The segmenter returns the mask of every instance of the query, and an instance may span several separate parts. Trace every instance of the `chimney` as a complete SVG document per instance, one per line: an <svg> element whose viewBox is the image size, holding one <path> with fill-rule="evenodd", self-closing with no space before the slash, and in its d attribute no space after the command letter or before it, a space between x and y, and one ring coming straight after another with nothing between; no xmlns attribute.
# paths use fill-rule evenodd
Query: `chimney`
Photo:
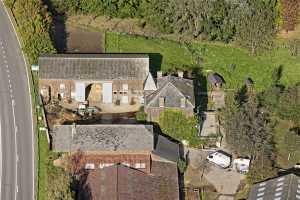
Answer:
<svg viewBox="0 0 300 200"><path fill-rule="evenodd" d="M186 98L184 97L180 99L180 106L181 108L185 108L186 106Z"/></svg>
<svg viewBox="0 0 300 200"><path fill-rule="evenodd" d="M159 97L159 107L164 107L165 102L165 98L163 97Z"/></svg>
<svg viewBox="0 0 300 200"><path fill-rule="evenodd" d="M157 71L157 78L159 78L163 77L163 75L162 71Z"/></svg>
<svg viewBox="0 0 300 200"><path fill-rule="evenodd" d="M74 135L76 135L76 123L73 123L72 126L72 131L71 135L72 133L72 137L73 139Z"/></svg>
<svg viewBox="0 0 300 200"><path fill-rule="evenodd" d="M183 78L184 73L185 72L181 71L176 72L178 73L178 77Z"/></svg>

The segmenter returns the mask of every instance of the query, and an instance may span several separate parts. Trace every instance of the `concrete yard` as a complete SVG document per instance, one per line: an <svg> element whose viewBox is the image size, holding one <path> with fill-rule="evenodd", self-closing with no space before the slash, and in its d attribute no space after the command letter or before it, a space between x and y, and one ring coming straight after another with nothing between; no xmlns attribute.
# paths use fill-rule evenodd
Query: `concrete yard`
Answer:
<svg viewBox="0 0 300 200"><path fill-rule="evenodd" d="M223 169L210 163L205 160L208 154L214 151L202 150L187 148L184 153L188 153L189 161L189 165L187 170L185 174L185 183L188 185L192 185L195 187L213 186L219 195L218 199L223 200L233 200L234 196L237 191L241 181L245 179L245 175L243 175L229 169Z"/></svg>

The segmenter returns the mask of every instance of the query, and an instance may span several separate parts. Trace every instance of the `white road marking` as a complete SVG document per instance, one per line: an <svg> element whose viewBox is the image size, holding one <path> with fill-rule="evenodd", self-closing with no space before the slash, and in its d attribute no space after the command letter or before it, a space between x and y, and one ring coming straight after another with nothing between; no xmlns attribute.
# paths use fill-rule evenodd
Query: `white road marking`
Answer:
<svg viewBox="0 0 300 200"><path fill-rule="evenodd" d="M13 119L15 131L15 145L16 161L15 176L16 192L18 192L17 176L18 172L17 174L18 167L17 156L18 158L17 149L17 133L16 135L17 131L16 119L15 112L15 101L13 98L12 103L12 109ZM15 199L17 199L17 194L15 194Z"/></svg>
<svg viewBox="0 0 300 200"><path fill-rule="evenodd" d="M1 118L0 120L0 199L1 197L1 187L2 183L1 185L2 181L1 183L2 179L2 142L1 127Z"/></svg>

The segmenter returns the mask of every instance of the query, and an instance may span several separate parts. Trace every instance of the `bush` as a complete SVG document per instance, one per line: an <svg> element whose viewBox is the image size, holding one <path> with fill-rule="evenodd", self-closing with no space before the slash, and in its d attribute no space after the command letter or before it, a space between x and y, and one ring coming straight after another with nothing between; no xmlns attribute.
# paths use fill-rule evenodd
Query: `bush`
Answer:
<svg viewBox="0 0 300 200"><path fill-rule="evenodd" d="M161 128L163 133L168 135L171 137L180 141L186 140L189 144L189 146L196 147L198 147L202 142L202 141L197 135L197 128L196 128L198 123L196 117L186 117L181 111L177 110L170 109L166 109L166 110L162 112L159 118L159 124Z"/></svg>
<svg viewBox="0 0 300 200"><path fill-rule="evenodd" d="M147 118L145 111L144 113L144 107L142 107L144 106L140 107L139 111L135 114L137 115L135 116L137 121L141 121L142 122L146 121L146 117Z"/></svg>
<svg viewBox="0 0 300 200"><path fill-rule="evenodd" d="M50 34L52 22L52 18L41 0L17 0L12 2L11 0L6 0L5 3L10 8L14 15L17 25L18 33L21 38L23 50L29 60L30 64L37 63L38 57L40 54L47 53L52 53L56 52L51 40Z"/></svg>

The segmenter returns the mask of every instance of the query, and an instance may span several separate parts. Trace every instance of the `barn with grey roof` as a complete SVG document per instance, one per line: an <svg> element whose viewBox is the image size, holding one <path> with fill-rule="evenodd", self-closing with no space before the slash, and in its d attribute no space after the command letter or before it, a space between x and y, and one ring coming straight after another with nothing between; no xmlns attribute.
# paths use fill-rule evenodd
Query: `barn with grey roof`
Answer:
<svg viewBox="0 0 300 200"><path fill-rule="evenodd" d="M97 125L56 125L51 133L52 139L53 150L59 152L74 152L78 151L89 152L103 152L126 153L152 153L166 159L176 162L179 158L179 144L155 132L152 125L107 124L99 124Z"/></svg>
<svg viewBox="0 0 300 200"><path fill-rule="evenodd" d="M153 80L151 73L149 71L149 56L145 54L52 54L50 55L43 55L39 57L39 85L40 93L44 99L48 100L53 99L65 100L79 102L83 102L87 101L99 103L110 104L118 102L125 104L144 103L144 88L149 88L148 82L152 84Z"/></svg>

